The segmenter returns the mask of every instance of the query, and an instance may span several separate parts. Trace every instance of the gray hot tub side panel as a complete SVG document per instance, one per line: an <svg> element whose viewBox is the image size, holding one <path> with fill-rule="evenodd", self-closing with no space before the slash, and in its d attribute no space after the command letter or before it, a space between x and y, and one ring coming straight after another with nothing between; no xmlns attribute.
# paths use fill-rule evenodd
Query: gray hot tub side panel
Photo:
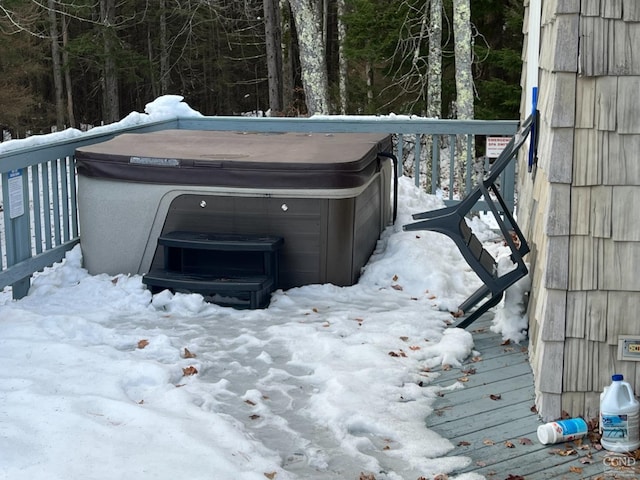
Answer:
<svg viewBox="0 0 640 480"><path fill-rule="evenodd" d="M350 285L356 282L363 267L375 247L381 231L388 223L390 216L389 186L382 183L388 181L388 176L379 173L374 176L369 183L356 194L342 198L257 197L196 194L181 194L171 201L165 215L161 208L157 220L165 218L161 230L150 238L145 257L153 250L158 235L178 230L206 232L276 235L286 239L280 254L280 288L288 288L313 283L332 283L336 285ZM150 268L161 268L164 263L163 249L156 249ZM142 271L149 269L143 264Z"/></svg>

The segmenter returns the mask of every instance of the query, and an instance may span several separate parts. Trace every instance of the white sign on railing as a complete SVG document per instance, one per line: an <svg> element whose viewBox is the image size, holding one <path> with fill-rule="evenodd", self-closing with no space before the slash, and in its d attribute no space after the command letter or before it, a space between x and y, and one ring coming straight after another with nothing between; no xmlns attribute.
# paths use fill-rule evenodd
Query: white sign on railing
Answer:
<svg viewBox="0 0 640 480"><path fill-rule="evenodd" d="M496 137L486 136L486 156L489 158L497 158L502 152L508 143L511 139L511 137L503 137L505 136Z"/></svg>
<svg viewBox="0 0 640 480"><path fill-rule="evenodd" d="M23 215L25 211L24 208L24 191L22 170L13 170L8 173L8 183L9 205L9 214L11 219L19 217Z"/></svg>

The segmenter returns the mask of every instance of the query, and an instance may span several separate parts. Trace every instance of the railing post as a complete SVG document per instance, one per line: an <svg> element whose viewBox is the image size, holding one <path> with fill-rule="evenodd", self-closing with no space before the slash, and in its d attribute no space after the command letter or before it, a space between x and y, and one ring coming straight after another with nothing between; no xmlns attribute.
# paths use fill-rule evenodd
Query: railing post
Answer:
<svg viewBox="0 0 640 480"><path fill-rule="evenodd" d="M4 219L5 227L6 249L7 266L10 267L31 257L31 248L28 169L24 168L12 170L2 176L3 203L5 210ZM27 295L30 285L31 274L13 283L12 288L13 298L18 299Z"/></svg>

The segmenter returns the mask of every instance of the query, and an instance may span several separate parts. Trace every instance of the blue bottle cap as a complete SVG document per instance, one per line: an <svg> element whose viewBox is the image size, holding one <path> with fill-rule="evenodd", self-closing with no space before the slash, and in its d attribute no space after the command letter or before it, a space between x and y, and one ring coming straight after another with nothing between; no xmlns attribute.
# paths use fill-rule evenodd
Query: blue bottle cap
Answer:
<svg viewBox="0 0 640 480"><path fill-rule="evenodd" d="M612 380L615 381L622 381L623 379L623 375L621 374L615 374L612 376Z"/></svg>

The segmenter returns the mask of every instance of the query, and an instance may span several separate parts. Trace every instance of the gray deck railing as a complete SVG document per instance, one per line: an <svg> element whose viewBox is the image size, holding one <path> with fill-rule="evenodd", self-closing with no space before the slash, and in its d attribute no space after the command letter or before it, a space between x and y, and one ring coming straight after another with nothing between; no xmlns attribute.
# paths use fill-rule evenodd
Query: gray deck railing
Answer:
<svg viewBox="0 0 640 480"><path fill-rule="evenodd" d="M420 160L423 156L420 136L424 135L439 139L445 138L450 146L450 159L454 158L455 139L462 134L469 145L472 138L490 135L512 135L517 129L517 121L443 120L401 117L369 117L339 116L334 117L290 118L221 117L184 117L114 129L96 129L71 139L53 141L16 149L0 155L0 182L2 193L2 208L0 216L4 229L0 233L0 289L12 285L14 298L21 298L27 294L33 274L61 260L66 252L80 241L76 195L76 178L74 164L75 149L81 146L105 141L121 133L140 133L168 129L327 133L352 132L374 132L394 134L396 155L401 160L406 136L414 138L414 174L417 186L420 178ZM440 141L433 141L431 191L440 188ZM502 181L503 196L509 206L514 206L515 171L513 166ZM463 191L469 192L473 187L471 183L472 152L468 150L466 166L467 177ZM455 201L452 182L447 201ZM453 183L453 160L449 166L449 175Z"/></svg>

